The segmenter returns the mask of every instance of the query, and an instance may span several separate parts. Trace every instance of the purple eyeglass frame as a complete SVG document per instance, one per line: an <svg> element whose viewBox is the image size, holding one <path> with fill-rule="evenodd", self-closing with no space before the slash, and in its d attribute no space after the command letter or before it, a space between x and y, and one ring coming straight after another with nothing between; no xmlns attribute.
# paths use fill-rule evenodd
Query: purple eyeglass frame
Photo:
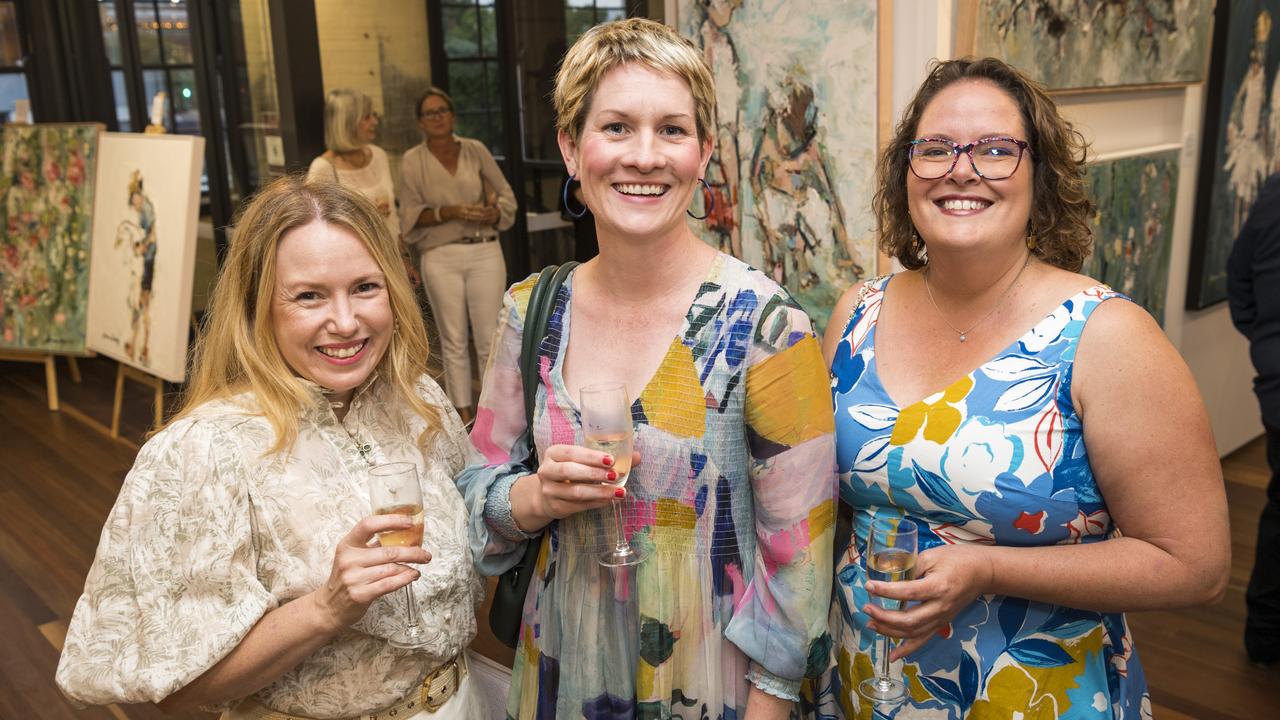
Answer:
<svg viewBox="0 0 1280 720"><path fill-rule="evenodd" d="M927 137L909 141L907 145L909 170L921 180L937 180L945 177L954 171L959 157L962 153L967 155L975 174L986 180L1001 180L1011 178L1020 166L1022 159L1029 147L1028 142L1009 136L994 136L982 138L966 145L961 145L945 138ZM1017 161L1008 175L1001 178L990 178L982 173L977 167L971 152L977 145L992 141L1006 141L1011 142L1018 146L1019 150ZM947 171L936 177L927 178L923 177L915 170L911 161L913 151L915 146L927 142L938 142L951 145L953 152L952 162Z"/></svg>

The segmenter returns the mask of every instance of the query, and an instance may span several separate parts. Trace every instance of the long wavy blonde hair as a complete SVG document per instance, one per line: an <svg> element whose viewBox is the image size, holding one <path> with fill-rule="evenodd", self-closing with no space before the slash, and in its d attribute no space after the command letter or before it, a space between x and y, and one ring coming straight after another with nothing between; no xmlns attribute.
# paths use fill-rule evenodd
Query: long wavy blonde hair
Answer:
<svg viewBox="0 0 1280 720"><path fill-rule="evenodd" d="M282 237L290 231L318 221L345 229L359 239L384 274L395 327L387 349L375 370L382 382L390 383L394 393L426 421L426 430L417 440L421 447L441 425L439 410L421 399L415 386L426 370L429 347L425 328L396 246L373 205L361 195L331 181L308 181L302 176L287 176L267 184L244 208L235 224L234 238L213 291L206 326L195 347L191 377L184 391L180 410L170 423L187 416L205 403L252 391L258 408L275 430L276 440L269 454L291 447L297 436L299 412L314 399L313 391L290 369L277 344L270 310L276 287L277 248Z"/></svg>

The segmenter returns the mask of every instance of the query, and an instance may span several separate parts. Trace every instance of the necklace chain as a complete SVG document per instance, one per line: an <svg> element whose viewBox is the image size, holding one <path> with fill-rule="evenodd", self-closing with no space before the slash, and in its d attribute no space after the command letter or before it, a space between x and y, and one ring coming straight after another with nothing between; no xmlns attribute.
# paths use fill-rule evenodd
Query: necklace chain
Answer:
<svg viewBox="0 0 1280 720"><path fill-rule="evenodd" d="M959 342L967 342L967 335L989 318L1002 306L1030 262L1030 253L1026 259L1011 283L1006 288L990 310L966 330L958 328L950 322L937 304L932 293L928 278L930 273L927 266L923 274L924 283L928 299L941 320L954 332L958 334Z"/></svg>

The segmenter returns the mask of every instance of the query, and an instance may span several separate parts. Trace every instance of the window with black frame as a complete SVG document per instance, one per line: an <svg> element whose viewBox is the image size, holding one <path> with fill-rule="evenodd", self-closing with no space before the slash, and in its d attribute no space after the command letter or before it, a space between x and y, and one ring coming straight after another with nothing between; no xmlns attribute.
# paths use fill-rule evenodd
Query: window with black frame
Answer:
<svg viewBox="0 0 1280 720"><path fill-rule="evenodd" d="M148 123L152 100L159 91L165 91L164 123L168 131L180 134L201 134L195 84L195 75L189 14L185 0L133 0L129 2L98 0L108 62L110 66L117 119L120 131L139 131ZM141 94L140 101L130 102L129 85L138 81L134 91ZM139 108L143 108L141 117L137 116Z"/></svg>
<svg viewBox="0 0 1280 720"><path fill-rule="evenodd" d="M16 3L12 0L0 1L0 123L15 120L25 121L31 118L15 118L14 113L17 100L29 100L28 83L26 70L27 58L23 47L19 30Z"/></svg>
<svg viewBox="0 0 1280 720"><path fill-rule="evenodd" d="M480 140L498 157L505 155L504 129L502 120L498 55L497 20L494 0L478 0L450 1L440 1L440 14L448 90L456 107L456 131L459 135Z"/></svg>

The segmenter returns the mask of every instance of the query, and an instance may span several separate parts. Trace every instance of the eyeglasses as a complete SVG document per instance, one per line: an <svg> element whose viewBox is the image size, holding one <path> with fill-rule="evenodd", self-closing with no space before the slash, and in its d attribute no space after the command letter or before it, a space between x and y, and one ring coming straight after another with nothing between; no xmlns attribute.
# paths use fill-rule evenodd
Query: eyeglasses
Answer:
<svg viewBox="0 0 1280 720"><path fill-rule="evenodd" d="M934 180L944 177L953 171L961 154L967 155L976 174L987 180L999 180L1008 178L1016 172L1024 153L1029 146L1027 142L1010 137L994 137L982 139L963 146L943 138L924 138L910 141L907 146L910 170L921 180Z"/></svg>
<svg viewBox="0 0 1280 720"><path fill-rule="evenodd" d="M418 113L420 118L436 119L444 117L451 114L451 110L444 108Z"/></svg>

